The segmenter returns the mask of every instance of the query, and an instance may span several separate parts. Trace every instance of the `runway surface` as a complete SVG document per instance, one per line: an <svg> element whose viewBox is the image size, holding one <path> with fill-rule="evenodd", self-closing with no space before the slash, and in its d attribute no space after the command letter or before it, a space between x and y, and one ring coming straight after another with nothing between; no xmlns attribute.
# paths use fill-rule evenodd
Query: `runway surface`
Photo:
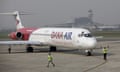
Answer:
<svg viewBox="0 0 120 72"><path fill-rule="evenodd" d="M8 52L8 46L3 46L5 45L0 46L0 72L119 72L120 70L120 43L118 42L106 41L102 41L98 43L97 48L99 48L99 49L95 49L93 53L93 56L86 56L84 52L84 50L74 49L62 48L58 48L58 51L56 52L52 52L53 57L54 59L54 63L57 65L54 67L53 68L51 64L49 68L46 67L48 62L47 60L48 50L47 46L46 48L35 48L35 49L34 53L26 53L24 45L18 45L12 46L12 52L10 55ZM100 47L103 46L107 46L108 44L110 48L108 50L108 60L106 61L103 60L102 48L101 50Z"/></svg>

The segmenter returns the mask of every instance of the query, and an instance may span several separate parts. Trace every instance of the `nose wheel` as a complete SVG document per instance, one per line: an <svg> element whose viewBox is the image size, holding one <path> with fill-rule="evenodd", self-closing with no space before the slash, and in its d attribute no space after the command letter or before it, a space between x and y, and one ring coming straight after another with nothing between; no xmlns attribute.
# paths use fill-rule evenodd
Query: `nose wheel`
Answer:
<svg viewBox="0 0 120 72"><path fill-rule="evenodd" d="M91 56L92 54L92 49L90 50L85 50L87 56Z"/></svg>

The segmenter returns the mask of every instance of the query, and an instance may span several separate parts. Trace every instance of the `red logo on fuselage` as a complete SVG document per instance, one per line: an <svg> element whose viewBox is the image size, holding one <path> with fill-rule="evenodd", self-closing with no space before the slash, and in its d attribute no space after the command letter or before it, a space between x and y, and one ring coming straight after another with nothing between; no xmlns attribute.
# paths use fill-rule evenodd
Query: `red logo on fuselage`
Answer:
<svg viewBox="0 0 120 72"><path fill-rule="evenodd" d="M71 38L72 35L72 32L63 32L65 33L61 32L52 32L51 34L51 38L54 39L63 39L68 40L72 40L72 36Z"/></svg>
<svg viewBox="0 0 120 72"><path fill-rule="evenodd" d="M63 32L52 32L51 37L51 38L62 39L63 39Z"/></svg>

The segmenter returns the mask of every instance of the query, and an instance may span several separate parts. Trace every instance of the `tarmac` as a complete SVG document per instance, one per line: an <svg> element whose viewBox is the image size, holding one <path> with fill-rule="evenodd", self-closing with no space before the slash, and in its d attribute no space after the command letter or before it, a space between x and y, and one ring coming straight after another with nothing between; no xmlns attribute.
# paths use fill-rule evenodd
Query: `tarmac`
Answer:
<svg viewBox="0 0 120 72"><path fill-rule="evenodd" d="M46 67L48 62L47 60L48 50L47 46L46 48L37 48L36 46L34 53L26 53L24 45L16 45L12 46L12 50L10 55L8 52L8 46L2 45L0 47L0 72L119 72L120 70L120 42L106 41L100 41L102 42L98 42L97 48L99 48L93 51L93 55L91 56L86 56L86 53L85 55L84 50L75 49L63 48L58 48L58 51L56 52L52 52L53 60L56 66L54 68L51 64L49 68ZM109 45L107 61L104 61L101 47L107 46L108 45Z"/></svg>

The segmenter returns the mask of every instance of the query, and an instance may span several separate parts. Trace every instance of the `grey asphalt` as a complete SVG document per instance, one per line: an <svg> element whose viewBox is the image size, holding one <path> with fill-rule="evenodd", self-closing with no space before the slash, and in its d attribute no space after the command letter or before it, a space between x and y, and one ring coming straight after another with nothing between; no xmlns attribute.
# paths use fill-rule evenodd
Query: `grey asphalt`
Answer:
<svg viewBox="0 0 120 72"><path fill-rule="evenodd" d="M97 48L100 48L93 51L93 56L86 56L84 52L84 50L74 49L62 48L62 49L60 48L59 47L57 52L52 52L53 58L54 58L54 62L56 65L54 68L51 64L49 68L45 67L47 66L47 61L48 50L47 46L44 50L44 48L35 48L35 52L33 53L26 53L25 50L25 46L21 45L18 45L12 46L12 52L10 55L8 52L8 46L3 46L5 45L0 46L0 72L119 72L120 70L120 43L119 42L103 41L102 41L98 43ZM106 61L103 60L103 56L101 46L106 46L109 45L108 54L108 60Z"/></svg>

